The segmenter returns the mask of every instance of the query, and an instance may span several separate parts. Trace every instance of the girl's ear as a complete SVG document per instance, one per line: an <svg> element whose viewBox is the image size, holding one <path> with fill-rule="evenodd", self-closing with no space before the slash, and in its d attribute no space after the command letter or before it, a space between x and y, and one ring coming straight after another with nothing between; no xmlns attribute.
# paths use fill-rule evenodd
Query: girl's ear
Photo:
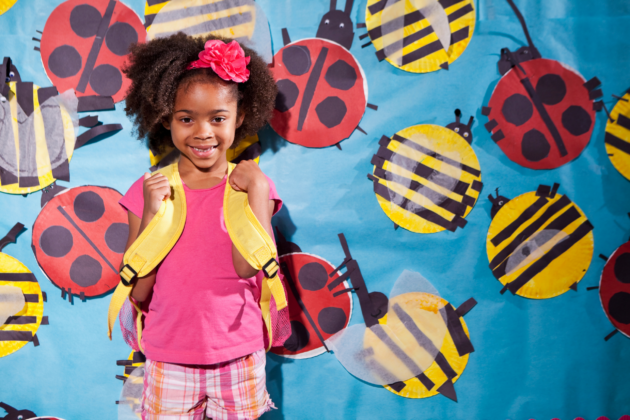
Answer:
<svg viewBox="0 0 630 420"><path fill-rule="evenodd" d="M162 124L164 128L170 131L171 127L170 121L170 117L168 118L163 118L162 120Z"/></svg>
<svg viewBox="0 0 630 420"><path fill-rule="evenodd" d="M239 128L242 124L244 120L245 114L244 112L239 112L236 123L236 128Z"/></svg>

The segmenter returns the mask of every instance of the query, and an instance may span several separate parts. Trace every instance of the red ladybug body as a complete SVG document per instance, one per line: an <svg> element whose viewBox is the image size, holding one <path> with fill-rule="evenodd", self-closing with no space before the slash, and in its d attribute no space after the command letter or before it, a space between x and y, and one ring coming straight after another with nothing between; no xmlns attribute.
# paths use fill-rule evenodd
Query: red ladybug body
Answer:
<svg viewBox="0 0 630 420"><path fill-rule="evenodd" d="M609 319L616 329L625 335L630 337L630 242L627 242L616 250L613 254L607 261L602 273L599 290L601 302L604 310Z"/></svg>
<svg viewBox="0 0 630 420"><path fill-rule="evenodd" d="M308 147L325 147L333 145L350 136L361 120L367 104L367 85L363 70L353 55L339 44L324 39L314 38L290 43L281 49L274 57L274 65L271 70L279 90L273 117L270 124L277 133L288 141Z"/></svg>
<svg viewBox="0 0 630 420"><path fill-rule="evenodd" d="M125 212L118 203L122 195L115 190L106 187L84 186L70 189L57 195L46 203L33 225L32 246L39 265L52 282L66 293L78 295L83 298L101 295L115 288L119 281L118 268L122 259L129 229Z"/></svg>
<svg viewBox="0 0 630 420"><path fill-rule="evenodd" d="M75 89L77 96L95 95L112 96L115 102L122 101L131 82L119 71L125 62L129 47L132 43L145 42L146 32L140 19L130 8L116 0L105 1L99 0L68 0L57 7L48 18L41 39L41 54L46 73L61 93L69 89Z"/></svg>

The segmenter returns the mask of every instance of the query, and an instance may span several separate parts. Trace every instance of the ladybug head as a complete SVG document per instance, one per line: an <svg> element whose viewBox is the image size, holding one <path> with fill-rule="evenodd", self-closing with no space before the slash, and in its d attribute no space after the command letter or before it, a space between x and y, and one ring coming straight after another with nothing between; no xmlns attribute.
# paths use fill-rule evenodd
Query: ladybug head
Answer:
<svg viewBox="0 0 630 420"><path fill-rule="evenodd" d="M353 28L353 23L350 16L354 0L346 0L345 11L336 10L336 0L331 0L330 9L323 17L317 30L316 37L330 40L339 44L349 50L352 44L354 35Z"/></svg>
<svg viewBox="0 0 630 420"><path fill-rule="evenodd" d="M461 114L461 110L455 109L456 121L448 125L445 127L459 134L462 137L470 144L472 143L472 132L471 130L474 118L475 117L471 116L467 124L460 123Z"/></svg>
<svg viewBox="0 0 630 420"><path fill-rule="evenodd" d="M4 57L2 64L0 66L0 76L4 78L4 83L13 82L21 82L20 74L10 58L11 57Z"/></svg>
<svg viewBox="0 0 630 420"><path fill-rule="evenodd" d="M7 404L0 402L0 407L6 411L7 415L1 418L7 420L23 420L35 418L36 414L29 410L18 410Z"/></svg>
<svg viewBox="0 0 630 420"><path fill-rule="evenodd" d="M520 22L528 42L528 45L520 48L513 53L509 49L505 48L501 50L501 56L498 65L499 72L502 76L509 71L509 70L520 63L534 59L541 58L540 54L534 45L527 28L524 18L512 0L507 0Z"/></svg>
<svg viewBox="0 0 630 420"><path fill-rule="evenodd" d="M499 188L496 188L495 193L496 191L496 197L493 197L492 193L488 196L489 200L492 202L491 215L492 220L501 207L502 208L506 203L510 201L511 200L501 195L500 196L498 192Z"/></svg>

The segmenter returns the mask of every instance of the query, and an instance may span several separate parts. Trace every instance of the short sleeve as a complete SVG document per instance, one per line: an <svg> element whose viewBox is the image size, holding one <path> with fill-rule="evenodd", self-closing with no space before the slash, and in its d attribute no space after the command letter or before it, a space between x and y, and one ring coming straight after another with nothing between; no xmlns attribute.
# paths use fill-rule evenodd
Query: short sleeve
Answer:
<svg viewBox="0 0 630 420"><path fill-rule="evenodd" d="M282 201L278 194L274 183L270 178L265 175L267 178L269 185L269 198L270 200L274 200L275 204L273 212L272 216L273 215L275 215L282 207L283 202Z"/></svg>
<svg viewBox="0 0 630 420"><path fill-rule="evenodd" d="M143 183L144 177L141 177L130 187L126 193L119 202L120 205L135 215L139 218L142 218L143 210L144 206L143 191Z"/></svg>

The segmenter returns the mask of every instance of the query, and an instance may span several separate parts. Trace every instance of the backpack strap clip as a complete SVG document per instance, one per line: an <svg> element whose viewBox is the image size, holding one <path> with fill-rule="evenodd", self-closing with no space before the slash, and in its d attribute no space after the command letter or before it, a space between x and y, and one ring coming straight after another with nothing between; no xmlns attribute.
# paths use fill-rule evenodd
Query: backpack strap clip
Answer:
<svg viewBox="0 0 630 420"><path fill-rule="evenodd" d="M122 268L120 272L121 282L126 286L131 286L133 282L137 279L137 274L138 274L129 264L125 264Z"/></svg>
<svg viewBox="0 0 630 420"><path fill-rule="evenodd" d="M278 272L279 268L278 264L275 258L271 258L262 268L262 270L264 273L266 278L270 279L276 276Z"/></svg>

